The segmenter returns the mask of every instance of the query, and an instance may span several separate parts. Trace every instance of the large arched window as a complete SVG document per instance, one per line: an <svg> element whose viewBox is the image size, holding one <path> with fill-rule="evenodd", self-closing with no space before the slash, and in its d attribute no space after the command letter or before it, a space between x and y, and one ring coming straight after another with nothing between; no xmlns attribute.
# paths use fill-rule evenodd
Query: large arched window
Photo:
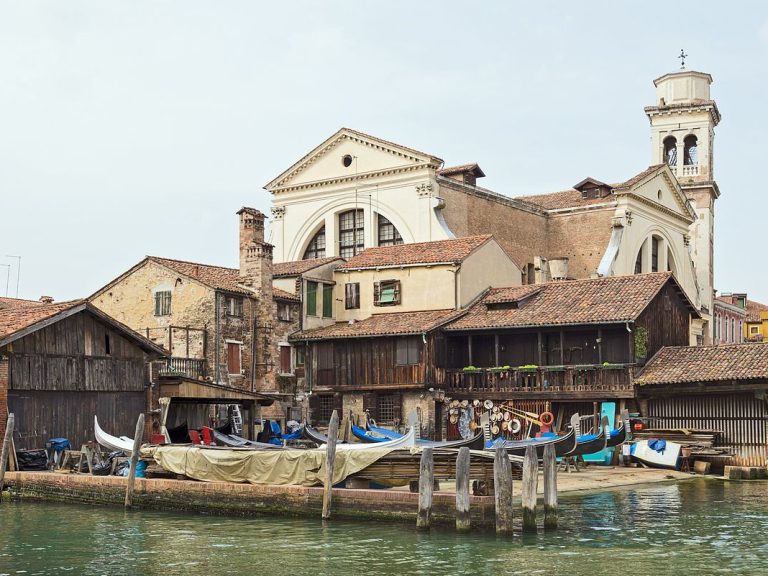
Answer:
<svg viewBox="0 0 768 576"><path fill-rule="evenodd" d="M315 235L310 242L307 247L304 254L303 259L310 259L325 258L325 246L326 244L325 227L322 227Z"/></svg>
<svg viewBox="0 0 768 576"><path fill-rule="evenodd" d="M660 238L656 236L651 236L651 272L659 272L659 258Z"/></svg>
<svg viewBox="0 0 768 576"><path fill-rule="evenodd" d="M692 134L684 137L684 165L698 165L697 141L697 137Z"/></svg>
<svg viewBox="0 0 768 576"><path fill-rule="evenodd" d="M364 246L364 214L363 210L351 210L339 214L339 255L344 258L350 258L363 250Z"/></svg>
<svg viewBox="0 0 768 576"><path fill-rule="evenodd" d="M387 246L403 244L403 239L401 235L394 225L386 218L379 214L378 217L378 246Z"/></svg>
<svg viewBox="0 0 768 576"><path fill-rule="evenodd" d="M677 166L677 143L676 138L672 136L669 136L663 140L664 150L664 160L668 166Z"/></svg>
<svg viewBox="0 0 768 576"><path fill-rule="evenodd" d="M644 247L645 243L643 243L640 248L637 255L634 268L634 274L638 274L642 273L643 263L643 255Z"/></svg>

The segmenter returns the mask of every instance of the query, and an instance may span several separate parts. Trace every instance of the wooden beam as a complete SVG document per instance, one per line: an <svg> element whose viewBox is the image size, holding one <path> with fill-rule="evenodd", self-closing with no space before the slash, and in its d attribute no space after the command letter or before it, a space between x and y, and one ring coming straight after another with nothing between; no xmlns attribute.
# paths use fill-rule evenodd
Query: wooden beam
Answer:
<svg viewBox="0 0 768 576"><path fill-rule="evenodd" d="M332 493L334 469L335 458L339 424L339 418L337 410L333 410L328 431L328 441L326 445L326 476L323 494L322 519L327 521L331 515Z"/></svg>
<svg viewBox="0 0 768 576"><path fill-rule="evenodd" d="M511 536L513 532L513 510L512 506L513 488L513 484L509 457L504 447L500 445L496 447L494 458L494 485L495 507L496 533L503 535Z"/></svg>
<svg viewBox="0 0 768 576"><path fill-rule="evenodd" d="M538 460L536 448L533 446L526 447L523 468L522 491L523 525L522 527L524 532L536 532L537 528L536 521L537 490L538 476Z"/></svg>
<svg viewBox="0 0 768 576"><path fill-rule="evenodd" d="M470 502L469 492L470 460L470 448L466 447L460 447L456 462L456 530L459 532L469 532L471 525Z"/></svg>
<svg viewBox="0 0 768 576"><path fill-rule="evenodd" d="M544 484L544 525L545 529L557 529L558 519L557 475L557 465L555 457L555 449L554 444L550 443L545 446L543 454Z"/></svg>
<svg viewBox="0 0 768 576"><path fill-rule="evenodd" d="M130 466L128 480L126 488L125 501L124 503L126 508L131 508L133 499L136 468L138 462L141 443L144 431L144 425L145 417L143 413L141 413L138 418L136 426L134 439L130 461Z"/></svg>
<svg viewBox="0 0 768 576"><path fill-rule="evenodd" d="M1 495L4 483L4 476L6 471L6 467L9 459L9 452L11 444L12 435L14 428L14 423L15 417L12 412L8 415L4 439L3 440L2 449L0 452L0 504L3 500Z"/></svg>

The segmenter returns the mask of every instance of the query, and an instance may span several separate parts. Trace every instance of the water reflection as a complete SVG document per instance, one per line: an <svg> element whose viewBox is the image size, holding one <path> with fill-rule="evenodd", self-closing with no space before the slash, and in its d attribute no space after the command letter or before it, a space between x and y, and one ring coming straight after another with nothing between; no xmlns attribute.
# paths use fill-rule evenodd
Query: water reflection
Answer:
<svg viewBox="0 0 768 576"><path fill-rule="evenodd" d="M491 533L459 535L448 529L422 533L409 526L381 523L358 523L280 518L235 519L142 512L127 513L118 509L24 503L3 504L0 508L0 574L15 574L23 569L28 574L179 574L262 573L272 576L304 574L454 574L465 573L590 575L629 570L633 575L685 573L764 573L768 549L768 498L765 483L725 483L709 479L685 483L586 495L561 500L561 528L558 532L500 538Z"/></svg>

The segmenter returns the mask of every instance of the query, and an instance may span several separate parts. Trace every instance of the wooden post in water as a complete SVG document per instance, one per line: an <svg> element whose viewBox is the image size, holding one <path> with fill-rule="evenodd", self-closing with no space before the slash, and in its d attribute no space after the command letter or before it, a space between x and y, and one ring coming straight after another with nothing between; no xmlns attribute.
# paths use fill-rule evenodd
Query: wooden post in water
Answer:
<svg viewBox="0 0 768 576"><path fill-rule="evenodd" d="M420 462L419 490L417 524L417 528L422 529L429 529L434 485L434 473L433 450L431 447L423 447Z"/></svg>
<svg viewBox="0 0 768 576"><path fill-rule="evenodd" d="M124 506L129 509L132 505L132 502L134 490L136 468L138 461L140 448L144 431L145 416L142 412L138 418L136 426L132 451L130 459L130 466L128 480L126 488L125 501Z"/></svg>
<svg viewBox="0 0 768 576"><path fill-rule="evenodd" d="M460 448L457 458L456 465L456 528L458 532L468 532L471 526L470 513L470 495L469 490L470 486L470 448L465 446Z"/></svg>
<svg viewBox="0 0 768 576"><path fill-rule="evenodd" d="M523 532L537 532L536 522L537 489L538 475L538 460L536 448L533 446L527 446L525 453L523 468L522 487L523 528Z"/></svg>
<svg viewBox="0 0 768 576"><path fill-rule="evenodd" d="M337 411L333 410L328 431L328 441L326 445L326 476L323 496L322 519L327 521L331 516L332 493L334 468L336 448L339 428L339 417Z"/></svg>
<svg viewBox="0 0 768 576"><path fill-rule="evenodd" d="M545 446L543 454L544 484L544 525L545 529L557 529L558 520L557 472L557 465L555 457L555 445L550 443Z"/></svg>
<svg viewBox="0 0 768 576"><path fill-rule="evenodd" d="M7 420L5 434L0 455L0 492L1 494L4 484L4 477L8 460L10 455L9 452L11 445L12 435L14 428L14 423L15 417L13 413L9 413ZM3 500L0 496L0 502Z"/></svg>
<svg viewBox="0 0 768 576"><path fill-rule="evenodd" d="M506 449L502 446L497 446L494 458L494 478L496 534L502 534L511 535L513 531L513 505L512 501L513 493L513 486L511 466Z"/></svg>

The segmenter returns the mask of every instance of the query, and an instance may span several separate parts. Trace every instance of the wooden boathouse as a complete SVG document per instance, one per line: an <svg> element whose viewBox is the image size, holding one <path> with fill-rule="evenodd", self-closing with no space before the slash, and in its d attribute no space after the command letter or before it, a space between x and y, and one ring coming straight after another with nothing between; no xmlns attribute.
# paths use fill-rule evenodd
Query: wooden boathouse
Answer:
<svg viewBox="0 0 768 576"><path fill-rule="evenodd" d="M0 435L4 435L8 412L15 413L15 444L17 450L44 448L47 440L54 438L67 438L76 450L82 443L94 439L93 420L94 414L116 435L133 436L137 415L150 409L150 386L148 362L166 355L165 350L83 300L61 303L30 303L0 310Z"/></svg>
<svg viewBox="0 0 768 576"><path fill-rule="evenodd" d="M759 342L727 345L688 347L665 347L654 356L635 380L642 414L654 429L667 429L710 430L719 432L714 439L714 446L727 449L731 455L726 458L715 458L717 465L751 466L764 467L768 462L768 343Z"/></svg>

